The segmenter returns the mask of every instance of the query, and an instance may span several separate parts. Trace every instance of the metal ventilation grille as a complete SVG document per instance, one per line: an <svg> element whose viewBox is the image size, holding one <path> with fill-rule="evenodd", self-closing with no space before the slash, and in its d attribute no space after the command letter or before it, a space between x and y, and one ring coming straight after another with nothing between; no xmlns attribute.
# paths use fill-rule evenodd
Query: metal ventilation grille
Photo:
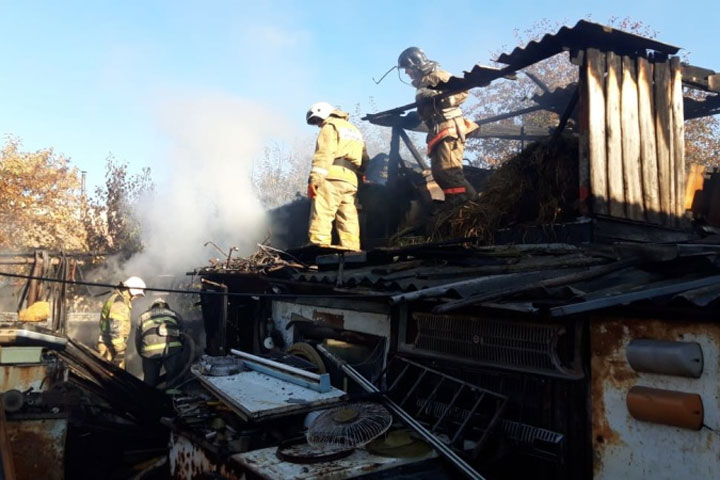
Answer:
<svg viewBox="0 0 720 480"><path fill-rule="evenodd" d="M518 422L503 419L500 422L499 428L506 438L516 443L532 449L536 455L554 458L560 458L564 439L564 435L553 431Z"/></svg>
<svg viewBox="0 0 720 480"><path fill-rule="evenodd" d="M558 356L557 349L558 338L565 332L562 326L446 315L437 315L426 313L415 313L412 317L416 320L418 332L414 345L416 349L439 353L475 361L485 365L508 369L566 377L577 377L581 375L563 366Z"/></svg>

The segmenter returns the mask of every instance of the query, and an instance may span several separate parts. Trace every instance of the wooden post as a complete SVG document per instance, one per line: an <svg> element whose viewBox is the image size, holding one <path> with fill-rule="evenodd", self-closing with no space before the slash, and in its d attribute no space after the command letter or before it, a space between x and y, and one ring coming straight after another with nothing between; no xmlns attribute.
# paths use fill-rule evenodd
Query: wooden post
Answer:
<svg viewBox="0 0 720 480"><path fill-rule="evenodd" d="M684 109L682 83L682 70L679 57L673 57L670 61L671 93L671 106L673 122L673 141L674 179L676 196L675 215L679 221L685 215L685 200L684 195L685 191L686 177L684 134Z"/></svg>
<svg viewBox="0 0 720 480"><path fill-rule="evenodd" d="M670 91L670 71L668 62L654 63L654 89L655 111L655 124L659 195L661 218L662 224L672 223L670 219L674 216L675 206L675 199L673 195L674 186L672 168L672 148L673 144L671 122L672 117Z"/></svg>
<svg viewBox="0 0 720 480"><path fill-rule="evenodd" d="M608 52L606 59L607 67L606 90L606 122L607 144L607 177L609 197L609 209L610 215L618 217L626 217L622 149L621 105L620 80L622 76L622 69L621 58L613 52Z"/></svg>
<svg viewBox="0 0 720 480"><path fill-rule="evenodd" d="M626 56L622 59L623 66L622 73L621 108L622 140L622 154L624 178L625 197L627 204L626 212L629 218L638 221L644 220L644 211L641 170L640 137L638 113L638 93L635 63L633 58Z"/></svg>
<svg viewBox="0 0 720 480"><path fill-rule="evenodd" d="M660 207L657 168L657 158L655 136L655 127L653 111L652 78L652 66L646 58L638 58L637 64L638 84L638 106L640 134L641 165L644 203L647 220L652 223L660 223Z"/></svg>
<svg viewBox="0 0 720 480"><path fill-rule="evenodd" d="M605 54L596 49L588 49L586 53L587 87L589 122L589 150L590 182L593 213L608 215L607 159L606 150L605 107L604 80L605 68Z"/></svg>
<svg viewBox="0 0 720 480"><path fill-rule="evenodd" d="M578 188L579 210L582 215L587 215L591 212L589 207L590 185L589 160L589 121L588 114L587 73L583 63L579 70L579 83L578 87L580 95L578 101L579 127L578 176L579 183Z"/></svg>

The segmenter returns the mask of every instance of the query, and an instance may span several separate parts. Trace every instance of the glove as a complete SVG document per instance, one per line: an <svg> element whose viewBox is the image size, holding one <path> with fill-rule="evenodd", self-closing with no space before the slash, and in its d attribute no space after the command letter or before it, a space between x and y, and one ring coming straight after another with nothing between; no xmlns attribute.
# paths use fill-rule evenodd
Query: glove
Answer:
<svg viewBox="0 0 720 480"><path fill-rule="evenodd" d="M307 189L307 196L311 199L312 199L316 198L317 194L317 190L316 186L311 183L309 183Z"/></svg>

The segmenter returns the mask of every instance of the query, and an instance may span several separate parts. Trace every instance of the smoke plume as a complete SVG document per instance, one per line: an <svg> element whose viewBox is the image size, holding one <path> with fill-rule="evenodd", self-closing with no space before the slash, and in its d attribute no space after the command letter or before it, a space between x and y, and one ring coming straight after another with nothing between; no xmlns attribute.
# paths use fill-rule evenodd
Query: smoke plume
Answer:
<svg viewBox="0 0 720 480"><path fill-rule="evenodd" d="M188 271L208 264L208 258L223 257L217 249L204 243L212 241L225 253L233 246L239 249L233 255L248 255L265 236L264 213L260 203L254 194L251 182L253 162L261 157L263 148L270 137L277 139L280 134L289 130L282 122L282 116L255 102L221 93L203 93L173 97L161 104L159 117L161 130L168 138L168 156L161 163L162 172L153 171L153 177L166 179L158 183L154 196L141 203L138 214L142 224L145 251L131 259L125 267L126 272L151 278L161 274L183 274Z"/></svg>

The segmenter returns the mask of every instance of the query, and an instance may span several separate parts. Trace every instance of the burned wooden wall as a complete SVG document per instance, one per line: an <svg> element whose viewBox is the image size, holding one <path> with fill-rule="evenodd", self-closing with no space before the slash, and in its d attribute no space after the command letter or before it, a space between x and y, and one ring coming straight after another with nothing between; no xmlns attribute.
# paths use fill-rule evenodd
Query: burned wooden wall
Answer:
<svg viewBox="0 0 720 480"><path fill-rule="evenodd" d="M685 188L684 121L681 65L678 57L650 59L639 56L623 56L613 52L603 52L596 49L586 49L580 68L580 116L581 130L580 153L580 193L586 209L597 215L604 215L676 227L685 210Z"/></svg>

